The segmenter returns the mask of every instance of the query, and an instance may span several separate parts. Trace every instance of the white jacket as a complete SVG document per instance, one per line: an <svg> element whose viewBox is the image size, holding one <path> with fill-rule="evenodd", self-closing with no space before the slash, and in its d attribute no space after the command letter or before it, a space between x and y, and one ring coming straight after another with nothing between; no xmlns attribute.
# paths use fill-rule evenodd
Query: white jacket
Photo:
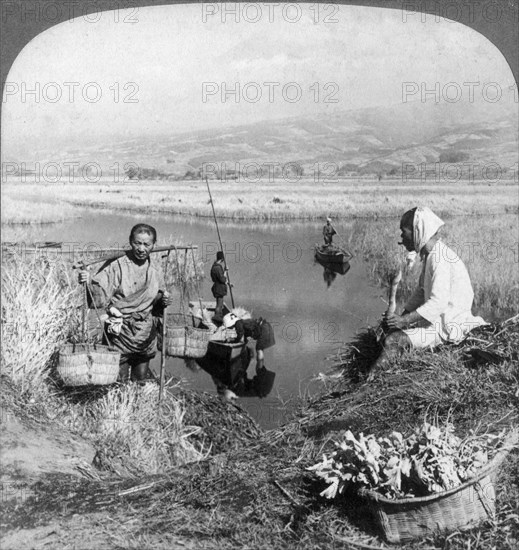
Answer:
<svg viewBox="0 0 519 550"><path fill-rule="evenodd" d="M482 318L473 316L471 311L474 295L469 275L463 262L456 253L440 240L438 240L425 260L417 288L405 306L406 310L410 312L415 311L435 327L439 335L445 340L453 342L460 342L471 329L486 323Z"/></svg>

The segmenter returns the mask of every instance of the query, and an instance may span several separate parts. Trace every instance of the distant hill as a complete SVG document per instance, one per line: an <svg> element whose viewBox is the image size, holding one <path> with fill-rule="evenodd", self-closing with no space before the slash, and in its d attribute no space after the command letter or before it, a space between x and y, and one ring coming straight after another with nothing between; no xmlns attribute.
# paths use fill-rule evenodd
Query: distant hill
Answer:
<svg viewBox="0 0 519 550"><path fill-rule="evenodd" d="M262 122L238 126L165 136L113 141L83 148L44 153L47 160L55 162L78 162L81 166L89 162L97 162L106 170L115 163L133 163L135 175L145 179L196 177L203 163L224 163L228 174L248 163L256 163L260 165L295 163L301 167L301 172L307 174L313 172L317 163L322 167L331 162L340 175L399 174L404 164L462 163L466 162L484 164L495 163L509 169L517 163L518 140L517 135L518 122L517 111L511 115L497 111L494 117L489 109L485 112L470 105L452 104L425 104L417 102L403 104L387 108L370 108Z"/></svg>

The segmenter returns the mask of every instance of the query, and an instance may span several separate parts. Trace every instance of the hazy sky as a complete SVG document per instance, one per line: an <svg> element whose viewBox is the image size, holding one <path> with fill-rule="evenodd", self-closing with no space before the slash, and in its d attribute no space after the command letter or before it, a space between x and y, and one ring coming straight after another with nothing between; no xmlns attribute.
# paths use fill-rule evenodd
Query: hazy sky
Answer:
<svg viewBox="0 0 519 550"><path fill-rule="evenodd" d="M402 103L402 85L409 82L409 100L419 101L423 86L433 90L437 82L452 100L461 89L460 101L469 102L469 89L464 82L476 82L474 100L482 102L484 83L498 82L505 102L513 102L512 74L501 53L484 37L464 25L428 17L424 24L419 18L394 10L341 6L333 15L331 6L322 5L318 16L307 3L284 13L281 6L258 4L261 14L253 8L241 13L239 23L234 14L227 14L225 22L221 11L226 4L213 4L220 12L204 17L202 4L143 8L100 13L98 21L90 22L81 17L56 26L37 37L21 52L9 74L2 109L2 138L7 150L19 143L45 142L49 146L62 140L78 143L85 139L170 133L312 113ZM231 93L222 103L221 88L233 89L239 83L239 103ZM486 96L494 99L496 87L487 87ZM26 92L36 89L37 96Z"/></svg>

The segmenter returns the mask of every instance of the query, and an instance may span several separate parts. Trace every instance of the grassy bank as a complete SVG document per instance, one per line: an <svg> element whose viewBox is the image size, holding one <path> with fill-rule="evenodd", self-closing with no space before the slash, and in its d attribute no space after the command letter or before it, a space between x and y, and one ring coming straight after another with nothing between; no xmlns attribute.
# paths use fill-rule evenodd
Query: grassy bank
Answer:
<svg viewBox="0 0 519 550"><path fill-rule="evenodd" d="M339 219L348 219L354 217L387 217L400 215L402 210L417 204L425 203L440 215L449 214L456 215L516 213L518 208L517 185L514 181L491 183L478 181L474 182L441 183L413 181L393 181L349 180L327 183L304 180L292 183L285 181L246 183L212 181L210 184L218 217L236 220L314 220L329 216ZM198 181L166 182L143 181L137 183L130 181L126 183L84 184L55 184L37 185L8 183L3 185L3 194L8 204L14 194L24 194L61 200L77 206L122 209L144 212L159 212L210 217L212 213L206 185Z"/></svg>

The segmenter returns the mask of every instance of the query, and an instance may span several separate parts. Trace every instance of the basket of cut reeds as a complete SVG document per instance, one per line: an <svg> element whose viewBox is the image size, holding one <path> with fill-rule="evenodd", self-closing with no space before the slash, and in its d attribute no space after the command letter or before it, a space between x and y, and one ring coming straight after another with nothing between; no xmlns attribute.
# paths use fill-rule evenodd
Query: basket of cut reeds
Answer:
<svg viewBox="0 0 519 550"><path fill-rule="evenodd" d="M190 358L200 358L206 355L211 333L208 329L198 328L187 326L185 333L186 337L185 342L185 357Z"/></svg>
<svg viewBox="0 0 519 550"><path fill-rule="evenodd" d="M461 485L440 493L417 498L389 499L374 491L362 491L361 493L368 501L387 540L393 543L401 543L436 533L444 533L472 527L484 520L494 517L496 496L495 485L500 466L510 449L510 444L517 442L517 434L511 436L503 447L487 465L480 470L478 474Z"/></svg>
<svg viewBox="0 0 519 550"><path fill-rule="evenodd" d="M117 381L119 370L120 353L103 344L67 344L60 348L57 371L66 386L105 385L113 384Z"/></svg>

